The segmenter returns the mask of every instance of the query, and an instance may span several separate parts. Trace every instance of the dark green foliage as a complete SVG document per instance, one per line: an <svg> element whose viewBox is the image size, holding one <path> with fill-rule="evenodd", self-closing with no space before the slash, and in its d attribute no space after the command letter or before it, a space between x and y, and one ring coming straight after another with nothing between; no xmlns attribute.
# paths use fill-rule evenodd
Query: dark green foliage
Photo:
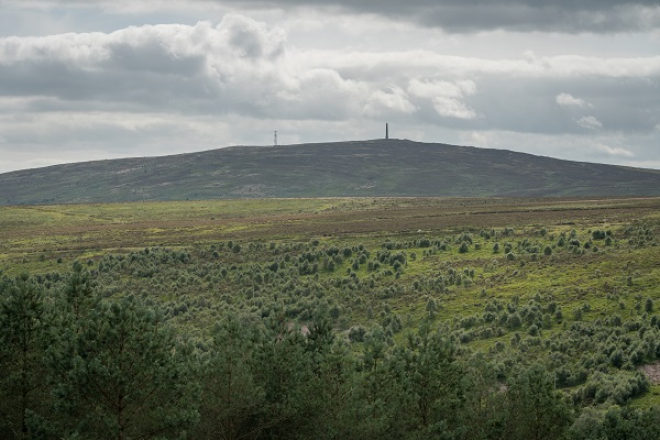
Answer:
<svg viewBox="0 0 660 440"><path fill-rule="evenodd" d="M447 438L458 438L465 430L463 415L466 406L467 394L465 379L466 371L454 361L454 347L438 333L431 331L429 323L423 323L416 335L409 335L407 350L395 352L401 359L401 388L407 397L403 402L399 413L403 418L401 425L409 425L403 432L414 432L413 438L434 438L441 435Z"/></svg>
<svg viewBox="0 0 660 440"><path fill-rule="evenodd" d="M201 422L193 431L194 438L216 438L220 439L257 438L264 426L255 426L255 421L261 414L265 402L265 391L255 379L255 352L263 336L251 325L244 325L237 317L229 315L214 330L213 346L201 372L201 382L204 390L203 399L200 406Z"/></svg>
<svg viewBox="0 0 660 440"><path fill-rule="evenodd" d="M595 240L603 240L610 236L611 235L611 231L598 230L594 230L593 232L592 230L592 239Z"/></svg>
<svg viewBox="0 0 660 440"><path fill-rule="evenodd" d="M589 378L584 387L577 391L574 396L575 400L591 403L601 404L606 403L618 405L624 405L632 398L640 395L648 391L649 387L648 380L639 372L627 375L621 375L616 377L608 376L600 372L596 372Z"/></svg>
<svg viewBox="0 0 660 440"><path fill-rule="evenodd" d="M639 395L650 400L648 380L636 369L660 358L660 321L654 312L656 273L636 247L640 238L647 244L647 226L633 228L626 240L600 253L570 253L555 244L557 236L595 246L592 231L542 233L535 228L518 232L480 231L479 240L486 250L498 240L517 258L478 252L474 242L478 229L461 228L447 234L422 238L410 232L391 240L379 237L360 245L332 236L308 241L252 242L235 238L231 242L170 248L150 247L99 257L93 265L75 263L71 274L48 273L3 282L3 289L25 282L37 289L44 345L34 348L39 389L29 396L29 411L17 411L12 391L0 377L0 409L23 414L28 437L139 438L141 429L164 422L160 437L277 439L284 438L357 439L481 439L530 438L567 439L583 423L605 427L605 415L613 405L625 406ZM130 394L139 401L139 390L151 381L180 385L154 391L157 401L147 399L119 411L141 416L122 418L102 398L132 382ZM132 376L125 368L116 340L126 341L127 357L145 374ZM633 413L614 418L618 433L636 432L626 420L643 420ZM158 369L167 364L177 372L177 379ZM476 252L458 255L471 241ZM162 335L161 346L143 335ZM596 416L589 418L584 407L596 406ZM544 273L556 274L558 280L538 278ZM610 267L608 257L626 258ZM548 247L552 252L551 259L538 255ZM571 418L583 413L568 433ZM124 431L116 431L121 419L126 420ZM459 252L444 252L450 242ZM626 277L634 278L634 284L626 288ZM180 342L194 337L194 346ZM421 329L406 334L421 321ZM12 422L4 418L6 433ZM0 303L10 297L5 289ZM563 320L562 307L570 312Z"/></svg>
<svg viewBox="0 0 660 440"><path fill-rule="evenodd" d="M366 329L362 326L358 326L356 327L352 327L349 331L348 337L351 342L364 342L365 335L366 333Z"/></svg>
<svg viewBox="0 0 660 440"><path fill-rule="evenodd" d="M5 279L0 284L0 437L10 439L30 439L29 426L30 418L42 411L47 399L46 369L44 367L44 354L49 342L49 318L44 298L43 288L25 274L14 280Z"/></svg>
<svg viewBox="0 0 660 440"><path fill-rule="evenodd" d="M55 346L51 352L51 362L55 371L60 373L54 382L56 430L67 435L79 435L85 438L105 439L156 438L175 438L197 420L195 398L194 371L190 349L178 341L171 328L165 327L161 313L144 307L137 299L129 298L112 304L100 303L88 312L73 332L64 333L68 340L62 340L61 347Z"/></svg>
<svg viewBox="0 0 660 440"><path fill-rule="evenodd" d="M572 420L571 412L561 393L555 390L553 377L542 365L535 364L521 372L509 381L507 393L507 403L508 415L506 429L506 439L535 440L558 439L562 438L570 425Z"/></svg>
<svg viewBox="0 0 660 440"><path fill-rule="evenodd" d="M626 407L613 406L605 410L599 410L592 408L587 408L574 423L571 427L569 432L571 440L640 440L660 438L660 409L654 408L642 410Z"/></svg>
<svg viewBox="0 0 660 440"><path fill-rule="evenodd" d="M464 241L461 244L460 248L459 246L459 253L467 253L469 250L469 246L468 242Z"/></svg>

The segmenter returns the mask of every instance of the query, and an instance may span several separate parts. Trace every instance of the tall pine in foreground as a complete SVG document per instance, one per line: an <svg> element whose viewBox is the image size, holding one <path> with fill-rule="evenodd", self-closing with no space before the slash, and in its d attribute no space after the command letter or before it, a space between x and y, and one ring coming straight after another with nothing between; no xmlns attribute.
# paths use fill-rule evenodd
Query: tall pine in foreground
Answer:
<svg viewBox="0 0 660 440"><path fill-rule="evenodd" d="M506 395L508 414L506 432L506 439L535 440L551 440L563 438L572 422L572 413L563 396L554 386L554 377L542 364L534 364L510 379Z"/></svg>
<svg viewBox="0 0 660 440"><path fill-rule="evenodd" d="M417 334L409 334L408 348L395 351L399 373L398 377L403 391L401 414L405 416L397 424L406 431L401 436L413 439L459 439L465 429L462 420L466 407L465 371L454 358L454 346L437 331L431 330L430 322L426 321L421 324Z"/></svg>
<svg viewBox="0 0 660 440"><path fill-rule="evenodd" d="M162 314L146 307L139 301L131 297L108 304L100 303L88 312L74 333L69 333L72 345L62 343L63 355L73 355L72 362L53 356L54 370L58 371L57 362L64 362L69 368L62 373L55 384L55 424L58 436L78 438L116 440L182 438L187 430L197 419L196 399L197 389L194 379L194 364L190 348L178 341L172 329L165 325Z"/></svg>
<svg viewBox="0 0 660 440"><path fill-rule="evenodd" d="M0 286L0 439L29 439L29 420L44 407L47 395L46 373L43 363L43 357L47 342L48 316L45 310L43 288L26 275L22 275L14 280L5 279Z"/></svg>
<svg viewBox="0 0 660 440"><path fill-rule="evenodd" d="M257 439L264 427L258 423L265 404L265 389L254 377L256 368L254 354L261 335L255 325L249 322L243 322L236 316L230 314L217 325L213 334L213 343L201 371L201 381L203 388L200 410L201 421L193 431L192 438L200 439L237 440Z"/></svg>

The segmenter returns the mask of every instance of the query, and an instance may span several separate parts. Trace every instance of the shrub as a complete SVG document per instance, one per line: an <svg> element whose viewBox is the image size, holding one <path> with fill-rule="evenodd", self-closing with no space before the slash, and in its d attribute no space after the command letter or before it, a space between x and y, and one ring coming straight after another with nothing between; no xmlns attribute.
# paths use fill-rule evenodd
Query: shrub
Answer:
<svg viewBox="0 0 660 440"><path fill-rule="evenodd" d="M520 327L522 325L522 321L520 317L517 313L513 313L508 316L506 323L506 326L511 329L515 329Z"/></svg>
<svg viewBox="0 0 660 440"><path fill-rule="evenodd" d="M468 252L469 250L469 246L467 242L465 241L463 241L459 249L459 253L463 254Z"/></svg>
<svg viewBox="0 0 660 440"><path fill-rule="evenodd" d="M350 341L355 343L358 342L364 342L366 331L365 327L360 326L356 326L358 327L353 327L349 330L348 337Z"/></svg>

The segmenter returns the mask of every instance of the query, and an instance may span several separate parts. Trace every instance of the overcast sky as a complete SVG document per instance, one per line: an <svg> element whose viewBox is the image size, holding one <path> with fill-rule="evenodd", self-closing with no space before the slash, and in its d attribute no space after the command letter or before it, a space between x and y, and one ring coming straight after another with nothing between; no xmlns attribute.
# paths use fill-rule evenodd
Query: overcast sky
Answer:
<svg viewBox="0 0 660 440"><path fill-rule="evenodd" d="M660 0L621 1L607 0L273 0L0 0L0 172L69 162L133 156L151 156L198 151L234 145L273 145L273 132L277 129L280 144L384 138L384 124L389 121L391 137L513 150L573 160L660 168Z"/></svg>

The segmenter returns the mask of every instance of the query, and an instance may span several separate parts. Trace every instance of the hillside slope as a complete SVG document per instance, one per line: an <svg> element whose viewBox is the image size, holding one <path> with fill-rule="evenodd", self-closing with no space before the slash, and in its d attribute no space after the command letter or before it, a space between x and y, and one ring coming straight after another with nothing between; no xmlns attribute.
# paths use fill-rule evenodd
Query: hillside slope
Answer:
<svg viewBox="0 0 660 440"><path fill-rule="evenodd" d="M0 205L109 202L151 200L182 200L259 197L409 196L453 196L476 197L503 196L637 196L660 195L660 171L566 161L509 151L424 143L401 140L373 140L367 141L309 144L272 147L232 147L203 152L160 157L120 159L71 164L0 174Z"/></svg>

